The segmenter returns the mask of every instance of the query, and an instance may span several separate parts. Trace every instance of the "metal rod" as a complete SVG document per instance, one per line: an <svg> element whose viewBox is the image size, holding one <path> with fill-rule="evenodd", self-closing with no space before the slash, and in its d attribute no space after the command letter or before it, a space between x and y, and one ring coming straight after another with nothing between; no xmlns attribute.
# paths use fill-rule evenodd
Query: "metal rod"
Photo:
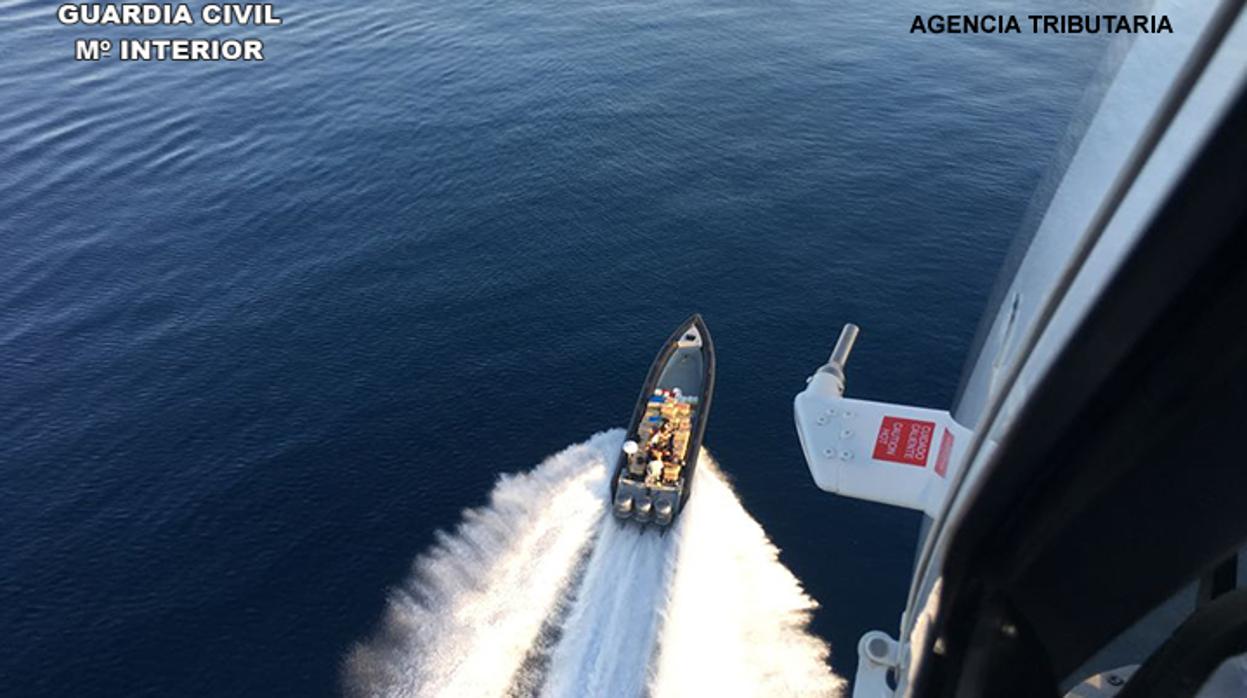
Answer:
<svg viewBox="0 0 1247 698"><path fill-rule="evenodd" d="M843 370L859 333L860 329L857 325L850 323L845 324L835 345L832 352L828 363L838 366Z"/></svg>

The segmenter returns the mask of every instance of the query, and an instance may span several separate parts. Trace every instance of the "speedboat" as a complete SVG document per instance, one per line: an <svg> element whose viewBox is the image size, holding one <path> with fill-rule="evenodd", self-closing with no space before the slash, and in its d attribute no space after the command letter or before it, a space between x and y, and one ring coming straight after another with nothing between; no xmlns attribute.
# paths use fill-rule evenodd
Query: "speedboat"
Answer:
<svg viewBox="0 0 1247 698"><path fill-rule="evenodd" d="M612 481L611 492L613 513L621 520L631 519L643 524L652 522L662 527L670 525L686 503L690 492L708 416L714 387L715 358L712 340L702 317L695 313L667 339L650 368L633 413Z"/></svg>

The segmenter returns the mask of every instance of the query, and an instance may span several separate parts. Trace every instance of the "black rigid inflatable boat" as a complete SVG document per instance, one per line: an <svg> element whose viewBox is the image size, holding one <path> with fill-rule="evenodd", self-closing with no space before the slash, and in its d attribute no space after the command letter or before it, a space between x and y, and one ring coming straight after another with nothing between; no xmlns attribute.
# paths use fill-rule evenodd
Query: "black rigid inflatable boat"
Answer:
<svg viewBox="0 0 1247 698"><path fill-rule="evenodd" d="M715 362L713 342L700 314L694 314L670 336L651 366L632 416L611 484L612 508L616 518L644 523L651 522L664 527L672 523L687 502L700 451L714 388Z"/></svg>

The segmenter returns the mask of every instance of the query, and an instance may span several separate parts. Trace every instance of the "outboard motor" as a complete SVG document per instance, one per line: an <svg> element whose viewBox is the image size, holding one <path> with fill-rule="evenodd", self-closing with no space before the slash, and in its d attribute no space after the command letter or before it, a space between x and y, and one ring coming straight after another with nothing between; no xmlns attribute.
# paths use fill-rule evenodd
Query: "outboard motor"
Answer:
<svg viewBox="0 0 1247 698"><path fill-rule="evenodd" d="M651 496L642 496L636 503L636 513L635 517L638 522L646 522L650 520L653 512L653 504Z"/></svg>
<svg viewBox="0 0 1247 698"><path fill-rule="evenodd" d="M616 515L622 518L628 517L631 513L633 509L633 498L628 492L620 491L617 496L614 503L614 511Z"/></svg>
<svg viewBox="0 0 1247 698"><path fill-rule="evenodd" d="M661 499L655 506L655 522L661 525L666 525L671 522L673 515L673 507L672 502L668 499Z"/></svg>

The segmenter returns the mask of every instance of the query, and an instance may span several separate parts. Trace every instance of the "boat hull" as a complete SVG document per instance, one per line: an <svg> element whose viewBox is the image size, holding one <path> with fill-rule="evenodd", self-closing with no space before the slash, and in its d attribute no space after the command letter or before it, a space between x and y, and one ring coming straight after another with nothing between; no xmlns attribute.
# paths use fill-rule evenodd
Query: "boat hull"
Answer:
<svg viewBox="0 0 1247 698"><path fill-rule="evenodd" d="M650 367L629 423L624 449L619 453L611 483L611 504L615 518L664 527L672 524L687 502L696 470L713 395L715 370L714 347L708 330L700 315L693 315L670 336Z"/></svg>

